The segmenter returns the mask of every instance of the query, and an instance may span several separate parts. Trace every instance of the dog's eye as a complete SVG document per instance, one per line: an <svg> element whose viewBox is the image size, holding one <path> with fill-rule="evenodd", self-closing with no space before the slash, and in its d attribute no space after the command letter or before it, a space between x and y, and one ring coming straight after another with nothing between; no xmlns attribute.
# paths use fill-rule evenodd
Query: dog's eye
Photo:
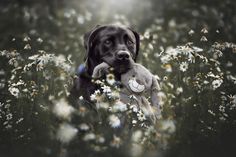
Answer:
<svg viewBox="0 0 236 157"><path fill-rule="evenodd" d="M128 39L127 41L127 45L131 46L132 44L133 46L133 42L132 41Z"/></svg>
<svg viewBox="0 0 236 157"><path fill-rule="evenodd" d="M104 44L108 46L110 46L112 43L113 42L109 39L108 39L104 41Z"/></svg>

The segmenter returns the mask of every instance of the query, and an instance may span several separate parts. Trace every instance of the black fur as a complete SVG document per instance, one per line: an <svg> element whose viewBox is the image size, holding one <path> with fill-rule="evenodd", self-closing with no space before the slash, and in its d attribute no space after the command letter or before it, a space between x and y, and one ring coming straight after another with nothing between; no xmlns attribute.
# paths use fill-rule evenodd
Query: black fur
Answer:
<svg viewBox="0 0 236 157"><path fill-rule="evenodd" d="M114 72L117 79L119 79L121 74L125 72L129 69L131 65L130 63L136 61L138 54L140 41L138 33L127 27L120 26L114 25L98 25L90 31L84 35L84 46L86 50L85 59L85 63L86 67L84 73L81 74L75 79L73 88L72 88L70 97L75 100L80 96L83 96L84 99L90 101L90 96L96 89L96 85L91 82L91 76L94 68L99 64L103 62L107 63L114 68ZM121 51L126 53L129 55L128 59L122 59L118 58L121 52Z"/></svg>

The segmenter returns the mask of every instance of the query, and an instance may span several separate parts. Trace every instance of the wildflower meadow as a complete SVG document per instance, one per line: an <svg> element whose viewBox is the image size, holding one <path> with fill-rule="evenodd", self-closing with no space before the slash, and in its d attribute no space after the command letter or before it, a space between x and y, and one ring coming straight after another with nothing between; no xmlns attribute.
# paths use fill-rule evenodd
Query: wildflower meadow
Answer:
<svg viewBox="0 0 236 157"><path fill-rule="evenodd" d="M80 156L85 157L110 156L125 157L214 157L222 156L231 157L235 156L236 126L236 72L235 68L236 58L236 3L232 0L220 1L162 0L158 1L124 0L116 1L112 0L98 1L73 0L69 1L61 0L42 1L32 0L15 0L11 1L3 0L0 5L0 157L76 157ZM76 78L79 65L84 63L85 50L83 42L83 35L97 24L108 24L110 23L127 26L136 29L140 36L140 50L137 62L143 65L153 73L160 86L158 93L159 105L157 119L154 123L142 108L132 103L137 98L133 95L129 95L130 103L125 103L120 100L120 89L112 71L103 79L92 79L93 83L99 87L90 97L90 102L81 96L76 103L70 100L70 92Z"/></svg>

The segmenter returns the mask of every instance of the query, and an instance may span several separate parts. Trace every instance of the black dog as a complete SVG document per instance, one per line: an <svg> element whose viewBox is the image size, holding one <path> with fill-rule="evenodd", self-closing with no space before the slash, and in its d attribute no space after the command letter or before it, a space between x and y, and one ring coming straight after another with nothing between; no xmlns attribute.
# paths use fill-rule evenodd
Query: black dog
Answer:
<svg viewBox="0 0 236 157"><path fill-rule="evenodd" d="M106 25L102 26L97 26L89 32L84 35L84 44L86 51L85 66L81 71L77 79L75 80L74 85L71 91L71 95L73 98L77 98L82 95L84 99L90 101L90 95L93 94L96 89L96 85L91 82L91 76L95 67L100 63L105 62L114 68L114 72L117 80L119 80L121 74L126 72L131 66L130 61L135 62L138 55L140 41L139 36L136 32L126 27L114 25Z"/></svg>

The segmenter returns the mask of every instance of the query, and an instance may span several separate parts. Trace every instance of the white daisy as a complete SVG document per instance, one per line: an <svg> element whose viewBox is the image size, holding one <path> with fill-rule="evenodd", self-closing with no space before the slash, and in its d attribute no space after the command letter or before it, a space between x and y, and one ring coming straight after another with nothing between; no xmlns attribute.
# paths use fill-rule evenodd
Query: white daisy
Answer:
<svg viewBox="0 0 236 157"><path fill-rule="evenodd" d="M132 120L132 124L135 124L133 125L137 124L137 120Z"/></svg>
<svg viewBox="0 0 236 157"><path fill-rule="evenodd" d="M202 36L200 40L201 41L205 42L209 40L204 36Z"/></svg>
<svg viewBox="0 0 236 157"><path fill-rule="evenodd" d="M115 78L113 74L107 74L106 76L106 80L108 84L113 85L115 82Z"/></svg>
<svg viewBox="0 0 236 157"><path fill-rule="evenodd" d="M173 48L174 47L167 47L166 50L166 54L172 58L175 59L179 53L179 51L178 50Z"/></svg>
<svg viewBox="0 0 236 157"><path fill-rule="evenodd" d="M104 102L100 101L102 102L98 101L96 104L96 108L98 109L102 108L100 109L108 109L109 105L107 102Z"/></svg>
<svg viewBox="0 0 236 157"><path fill-rule="evenodd" d="M164 64L168 63L171 59L171 56L167 55L164 55L160 58L162 63Z"/></svg>
<svg viewBox="0 0 236 157"><path fill-rule="evenodd" d="M229 99L232 104L236 104L236 95L228 95L228 97Z"/></svg>
<svg viewBox="0 0 236 157"><path fill-rule="evenodd" d="M152 44L150 43L149 42L148 47L150 50L154 50L154 48Z"/></svg>
<svg viewBox="0 0 236 157"><path fill-rule="evenodd" d="M224 112L225 112L225 107L221 105L219 107L219 111Z"/></svg>
<svg viewBox="0 0 236 157"><path fill-rule="evenodd" d="M120 120L116 115L113 114L109 116L109 124L110 124L112 128L116 128L120 126L121 123Z"/></svg>
<svg viewBox="0 0 236 157"><path fill-rule="evenodd" d="M149 31L145 31L144 36L145 38L149 39L150 37L150 32Z"/></svg>
<svg viewBox="0 0 236 157"><path fill-rule="evenodd" d="M6 120L8 121L12 119L13 115L10 113L6 115Z"/></svg>
<svg viewBox="0 0 236 157"><path fill-rule="evenodd" d="M114 105L112 107L112 111L115 112L123 112L127 110L127 105L122 102L119 100L117 101L116 101Z"/></svg>
<svg viewBox="0 0 236 157"><path fill-rule="evenodd" d="M85 123L83 123L79 125L80 130L85 131L89 130L89 126Z"/></svg>
<svg viewBox="0 0 236 157"><path fill-rule="evenodd" d="M90 96L90 100L96 102L100 102L102 100L102 96L99 90L96 90L93 95L92 93Z"/></svg>
<svg viewBox="0 0 236 157"><path fill-rule="evenodd" d="M93 101L97 100L96 99L96 94L91 94L90 96L90 100Z"/></svg>
<svg viewBox="0 0 236 157"><path fill-rule="evenodd" d="M227 68L228 67L232 67L233 65L233 63L229 61L226 63Z"/></svg>
<svg viewBox="0 0 236 157"><path fill-rule="evenodd" d="M138 107L135 105L131 105L130 108L133 112L137 113L138 111Z"/></svg>
<svg viewBox="0 0 236 157"><path fill-rule="evenodd" d="M40 38L37 38L37 42L42 43L44 41Z"/></svg>
<svg viewBox="0 0 236 157"><path fill-rule="evenodd" d="M188 33L189 35L193 35L195 32L195 31L191 29Z"/></svg>
<svg viewBox="0 0 236 157"><path fill-rule="evenodd" d="M196 52L202 52L203 50L204 49L194 46L191 48Z"/></svg>
<svg viewBox="0 0 236 157"><path fill-rule="evenodd" d="M54 59L56 65L57 64L59 67L60 65L61 64L57 61L59 61L59 57L56 58L54 54L46 54L46 52L44 51L40 51L40 53L45 53L43 55L36 59L38 60L44 64L46 64Z"/></svg>
<svg viewBox="0 0 236 157"><path fill-rule="evenodd" d="M84 136L83 140L86 141L90 141L95 139L96 137L94 133L88 133Z"/></svg>
<svg viewBox="0 0 236 157"><path fill-rule="evenodd" d="M193 53L193 49L191 47L187 46L177 46L176 50L179 51L181 52L179 53L185 54L183 55L189 56L189 54Z"/></svg>
<svg viewBox="0 0 236 157"><path fill-rule="evenodd" d="M173 120L165 120L161 122L161 130L165 132L172 133L174 133L176 129L176 127Z"/></svg>
<svg viewBox="0 0 236 157"><path fill-rule="evenodd" d="M222 79L218 79L213 81L212 80L212 85L214 90L221 86L221 85L223 82L223 80Z"/></svg>
<svg viewBox="0 0 236 157"><path fill-rule="evenodd" d="M27 58L30 60L35 60L40 56L38 55L33 55Z"/></svg>
<svg viewBox="0 0 236 157"><path fill-rule="evenodd" d="M31 48L30 44L26 44L24 47L25 50L30 50Z"/></svg>
<svg viewBox="0 0 236 157"><path fill-rule="evenodd" d="M209 31L205 28L204 27L201 31L202 33L207 34L208 32Z"/></svg>
<svg viewBox="0 0 236 157"><path fill-rule="evenodd" d="M111 91L113 92L107 94L109 97L110 98L118 99L120 97L120 93L119 92L114 90L115 91Z"/></svg>
<svg viewBox="0 0 236 157"><path fill-rule="evenodd" d="M25 42L27 42L31 40L30 37L26 36L25 36L23 40Z"/></svg>
<svg viewBox="0 0 236 157"><path fill-rule="evenodd" d="M172 68L171 64L165 64L163 67L165 68L166 72L172 72Z"/></svg>
<svg viewBox="0 0 236 157"><path fill-rule="evenodd" d="M85 20L83 16L82 15L78 15L77 20L78 23L80 24L84 24Z"/></svg>
<svg viewBox="0 0 236 157"><path fill-rule="evenodd" d="M138 118L138 120L142 121L146 120L146 116L144 114L144 112L143 114L140 110L137 114Z"/></svg>
<svg viewBox="0 0 236 157"><path fill-rule="evenodd" d="M71 117L71 115L74 111L74 108L67 103L69 102L66 102L66 100L62 98L63 99L59 99L61 100L55 102L53 109L53 113L57 116L61 118L68 119L72 118Z"/></svg>
<svg viewBox="0 0 236 157"><path fill-rule="evenodd" d="M60 54L60 55L54 57L54 59L53 59L56 66L59 66L63 64L66 60L65 56ZM48 59L46 57L46 55L42 55L45 56L44 59Z"/></svg>
<svg viewBox="0 0 236 157"><path fill-rule="evenodd" d="M186 62L182 62L180 65L180 70L184 72L188 69L188 63Z"/></svg>
<svg viewBox="0 0 236 157"><path fill-rule="evenodd" d="M178 95L183 92L183 88L182 87L178 87L176 90L176 94Z"/></svg>
<svg viewBox="0 0 236 157"><path fill-rule="evenodd" d="M209 113L214 116L216 115L212 110L208 110L208 114Z"/></svg>
<svg viewBox="0 0 236 157"><path fill-rule="evenodd" d="M66 123L62 123L64 124L61 124L58 130L56 135L57 139L61 141L63 143L67 143L71 141L76 135L78 131L76 128Z"/></svg>
<svg viewBox="0 0 236 157"><path fill-rule="evenodd" d="M219 50L215 50L214 56L215 55L219 57L222 57L223 56L223 52Z"/></svg>
<svg viewBox="0 0 236 157"><path fill-rule="evenodd" d="M5 75L5 72L2 68L0 71L0 75Z"/></svg>
<svg viewBox="0 0 236 157"><path fill-rule="evenodd" d="M111 88L108 86L105 85L100 88L102 88L104 93L110 93L111 92Z"/></svg>
<svg viewBox="0 0 236 157"><path fill-rule="evenodd" d="M80 95L79 100L83 100L84 99L82 95L81 97Z"/></svg>
<svg viewBox="0 0 236 157"><path fill-rule="evenodd" d="M95 90L94 94L98 95L99 94L101 93L100 90Z"/></svg>
<svg viewBox="0 0 236 157"><path fill-rule="evenodd" d="M19 97L19 93L20 93L19 89L15 87L11 87L8 89L10 93L14 96L18 98Z"/></svg>
<svg viewBox="0 0 236 157"><path fill-rule="evenodd" d="M97 139L97 142L100 143L104 143L105 142L105 138L101 136L100 135Z"/></svg>

